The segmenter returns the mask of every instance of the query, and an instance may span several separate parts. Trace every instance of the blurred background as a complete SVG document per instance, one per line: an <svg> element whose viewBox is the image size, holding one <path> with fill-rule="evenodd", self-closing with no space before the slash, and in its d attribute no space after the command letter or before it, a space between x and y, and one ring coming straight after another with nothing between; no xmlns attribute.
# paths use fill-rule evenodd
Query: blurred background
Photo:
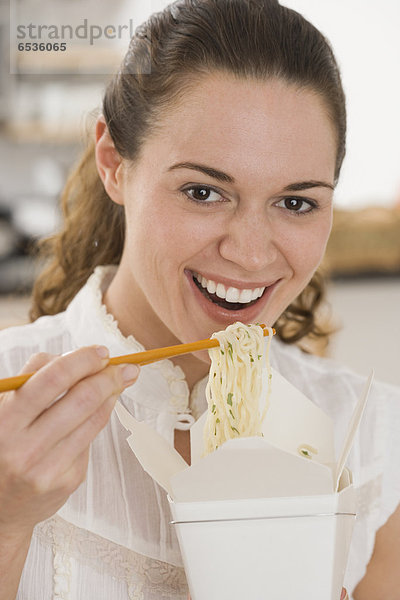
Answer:
<svg viewBox="0 0 400 600"><path fill-rule="evenodd" d="M93 0L55 0L40 2L36 0L0 1L0 327L26 322L30 288L38 268L29 253L32 242L54 231L60 223L58 200L66 178L84 146L100 106L103 91L110 74L116 71L129 41L130 32L150 14L169 4L164 0L116 0L108 7ZM335 194L335 219L324 265L329 278L328 298L330 307L323 315L337 330L327 350L313 345L312 351L330 356L364 375L374 366L378 379L400 385L400 81L398 75L400 60L400 3L395 0L287 0L282 3L300 12L321 29L332 43L341 69L348 105L348 148L340 182ZM126 25L112 41L104 34L93 41L83 37L68 41L67 53L18 51L18 44L29 40L17 37L17 26L28 22L84 24L82 15L94 15L91 23L107 32L116 31L118 25Z"/></svg>

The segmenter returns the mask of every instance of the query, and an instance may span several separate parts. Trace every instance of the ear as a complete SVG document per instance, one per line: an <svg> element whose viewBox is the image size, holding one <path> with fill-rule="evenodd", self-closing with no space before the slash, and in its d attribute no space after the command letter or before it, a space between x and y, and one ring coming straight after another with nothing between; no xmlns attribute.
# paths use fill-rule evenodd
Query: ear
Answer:
<svg viewBox="0 0 400 600"><path fill-rule="evenodd" d="M103 114L97 120L95 130L95 138L96 142L95 153L97 169L106 191L109 196L115 203L124 205L122 179L123 170L122 165L122 158L117 151L111 138Z"/></svg>

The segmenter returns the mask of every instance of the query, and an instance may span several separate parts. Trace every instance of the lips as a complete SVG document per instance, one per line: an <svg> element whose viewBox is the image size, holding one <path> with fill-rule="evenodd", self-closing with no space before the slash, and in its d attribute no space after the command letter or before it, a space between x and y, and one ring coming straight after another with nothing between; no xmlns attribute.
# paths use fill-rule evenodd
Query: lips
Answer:
<svg viewBox="0 0 400 600"><path fill-rule="evenodd" d="M240 321L244 323L249 323L266 320L265 308L271 297L275 292L275 290L280 284L282 278L266 281L264 286L258 281L249 282L241 281L237 279L228 279L224 277L212 279L213 275L210 274L207 276L193 270L185 269L185 273L191 293L189 297L195 302L195 305L191 304L191 311L197 311L198 306L202 311L212 322L211 331L216 331L216 328L222 328L236 321ZM238 290L251 289L254 293L257 288L265 288L261 296L247 303L239 302L230 302L226 300L226 295L230 287L234 287ZM225 298L218 297L216 293L210 293L199 281L200 277L204 277L206 283L213 280L217 291L218 282L225 286ZM197 312L193 312L193 317L196 313Z"/></svg>

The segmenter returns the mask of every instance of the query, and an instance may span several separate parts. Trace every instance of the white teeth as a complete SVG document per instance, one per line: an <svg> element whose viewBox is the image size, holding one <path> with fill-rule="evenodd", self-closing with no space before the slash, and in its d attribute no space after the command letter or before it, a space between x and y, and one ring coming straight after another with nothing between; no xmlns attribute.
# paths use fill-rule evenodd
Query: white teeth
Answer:
<svg viewBox="0 0 400 600"><path fill-rule="evenodd" d="M262 288L257 288L254 290L252 290L252 293L251 300L255 300L259 298L261 294L260 293L262 290Z"/></svg>
<svg viewBox="0 0 400 600"><path fill-rule="evenodd" d="M212 294L214 294L216 291L216 284L214 281L210 280L208 280L207 285L207 291Z"/></svg>
<svg viewBox="0 0 400 600"><path fill-rule="evenodd" d="M232 287L229 287L226 294L226 301L236 303L239 301L240 294L240 290L236 288Z"/></svg>
<svg viewBox="0 0 400 600"><path fill-rule="evenodd" d="M226 289L224 285L220 283L219 282L216 286L216 290L215 292L218 297L222 299L226 299Z"/></svg>
<svg viewBox="0 0 400 600"><path fill-rule="evenodd" d="M247 303L251 301L252 292L253 291L249 289L245 289L241 291L238 302L239 301L241 303Z"/></svg>
<svg viewBox="0 0 400 600"><path fill-rule="evenodd" d="M261 297L266 287L251 289L240 289L233 287L226 288L222 283L218 283L212 280L208 280L204 276L195 273L194 275L195 279L199 282L202 287L207 289L210 294L215 294L220 298L232 303L239 303L246 304Z"/></svg>

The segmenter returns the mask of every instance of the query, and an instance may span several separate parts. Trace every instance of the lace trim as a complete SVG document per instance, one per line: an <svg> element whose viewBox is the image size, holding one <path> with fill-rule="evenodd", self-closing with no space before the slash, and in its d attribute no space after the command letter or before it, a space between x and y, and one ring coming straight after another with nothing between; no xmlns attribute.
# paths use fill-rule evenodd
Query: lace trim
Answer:
<svg viewBox="0 0 400 600"><path fill-rule="evenodd" d="M60 536L59 528L52 526L51 531L53 542L53 561L54 573L53 580L54 586L53 590L54 594L54 600L70 600L71 585L72 569L70 557L68 555L69 545L70 541L69 537Z"/></svg>
<svg viewBox="0 0 400 600"><path fill-rule="evenodd" d="M125 345L128 343L134 351L139 352L144 350L144 347L131 335L125 337L122 333L119 328L118 322L112 314L107 311L107 307L103 303L103 295L118 268L114 265L109 265L107 266L100 266L96 267L93 273L89 278L87 282L88 287L91 289L95 301L94 305L96 306L101 321L104 325L119 341Z"/></svg>
<svg viewBox="0 0 400 600"><path fill-rule="evenodd" d="M105 573L127 584L129 600L144 600L145 598L166 599L186 600L188 591L184 570L171 564L155 560L134 552L86 530L78 528L56 515L35 527L35 534L40 541L47 545L52 545L54 556L54 600L70 600L71 582L71 557L99 573Z"/></svg>
<svg viewBox="0 0 400 600"><path fill-rule="evenodd" d="M134 351L140 352L145 350L144 346L137 341L132 335L125 337L122 333L119 328L118 322L113 315L107 312L107 308L103 303L103 294L116 270L116 266L97 266L88 281L90 287L94 297L100 319L106 329L110 331L122 344L131 346ZM161 371L161 373L167 381L170 392L170 404L171 412L186 413L190 413L189 402L189 391L184 372L178 365L174 365L171 360L167 359L149 365L150 367Z"/></svg>

